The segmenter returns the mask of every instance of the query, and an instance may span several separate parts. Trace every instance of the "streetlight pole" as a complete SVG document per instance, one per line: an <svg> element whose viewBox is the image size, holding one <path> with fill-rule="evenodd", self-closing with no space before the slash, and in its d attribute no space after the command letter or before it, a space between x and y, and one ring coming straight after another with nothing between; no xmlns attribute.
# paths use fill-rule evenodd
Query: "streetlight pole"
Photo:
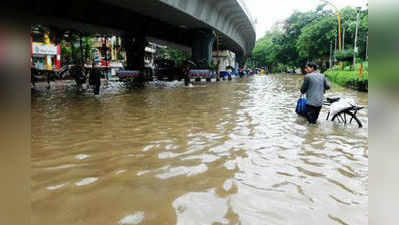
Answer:
<svg viewBox="0 0 399 225"><path fill-rule="evenodd" d="M339 9L333 4L330 2L326 0L320 0L332 6L337 12L338 29L339 46L339 50L342 50L341 33L341 13Z"/></svg>
<svg viewBox="0 0 399 225"><path fill-rule="evenodd" d="M358 52L357 42L358 36L358 31L359 21L360 7L358 7L357 10L357 16L356 25L355 38L354 47L353 64L353 68L355 68L356 60L356 56Z"/></svg>

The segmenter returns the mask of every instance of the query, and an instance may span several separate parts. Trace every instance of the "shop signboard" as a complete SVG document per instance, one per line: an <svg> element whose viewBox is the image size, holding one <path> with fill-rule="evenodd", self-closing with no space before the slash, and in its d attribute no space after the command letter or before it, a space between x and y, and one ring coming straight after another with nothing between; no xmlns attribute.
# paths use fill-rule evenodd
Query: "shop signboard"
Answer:
<svg viewBox="0 0 399 225"><path fill-rule="evenodd" d="M36 55L57 55L57 47L56 45L44 44L37 43L33 43L32 46L33 54Z"/></svg>

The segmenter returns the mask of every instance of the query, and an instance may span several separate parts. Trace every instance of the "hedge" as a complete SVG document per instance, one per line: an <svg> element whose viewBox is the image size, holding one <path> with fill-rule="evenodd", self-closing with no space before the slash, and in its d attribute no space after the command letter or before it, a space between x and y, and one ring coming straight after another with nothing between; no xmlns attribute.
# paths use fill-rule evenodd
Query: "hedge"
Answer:
<svg viewBox="0 0 399 225"><path fill-rule="evenodd" d="M335 70L334 70L329 70L325 72L325 74L331 82L333 82L338 84L344 87L348 87L356 89L362 91L367 91L368 89L368 71L363 71L363 75L361 79L360 74L360 72L358 71Z"/></svg>

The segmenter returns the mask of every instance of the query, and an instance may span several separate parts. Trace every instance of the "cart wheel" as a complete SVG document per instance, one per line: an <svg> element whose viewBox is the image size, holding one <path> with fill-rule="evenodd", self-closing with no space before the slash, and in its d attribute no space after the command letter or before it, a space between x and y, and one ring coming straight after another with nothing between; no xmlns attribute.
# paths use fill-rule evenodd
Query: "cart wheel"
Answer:
<svg viewBox="0 0 399 225"><path fill-rule="evenodd" d="M344 112L337 113L332 119L332 121L344 122L345 123L347 122L346 117L347 119L347 115L350 119L350 123L351 123L353 119L357 122L359 128L362 128L363 126L361 122L357 117L357 116L352 113L353 112L348 111L344 111ZM343 119L344 118L346 119Z"/></svg>

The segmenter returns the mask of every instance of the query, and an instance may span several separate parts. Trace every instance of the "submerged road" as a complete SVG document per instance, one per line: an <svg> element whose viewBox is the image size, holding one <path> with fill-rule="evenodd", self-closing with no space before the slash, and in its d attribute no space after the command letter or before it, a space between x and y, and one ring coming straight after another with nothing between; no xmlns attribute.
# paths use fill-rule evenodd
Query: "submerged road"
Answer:
<svg viewBox="0 0 399 225"><path fill-rule="evenodd" d="M73 86L56 86L49 90L43 89L32 92L32 225L111 225L115 224L204 225L235 224L248 225L280 225L340 224L359 225L368 224L368 109L358 113L365 127L360 129L324 120L327 112L323 107L317 126L310 126L295 114L294 110L303 76L291 75L271 75L267 76L257 76L225 82L197 85L192 88L185 88L183 83L153 83L144 89L128 91L114 83L108 84L100 98L93 97L91 93L78 93ZM354 98L360 105L368 106L368 94L333 86L328 94Z"/></svg>

